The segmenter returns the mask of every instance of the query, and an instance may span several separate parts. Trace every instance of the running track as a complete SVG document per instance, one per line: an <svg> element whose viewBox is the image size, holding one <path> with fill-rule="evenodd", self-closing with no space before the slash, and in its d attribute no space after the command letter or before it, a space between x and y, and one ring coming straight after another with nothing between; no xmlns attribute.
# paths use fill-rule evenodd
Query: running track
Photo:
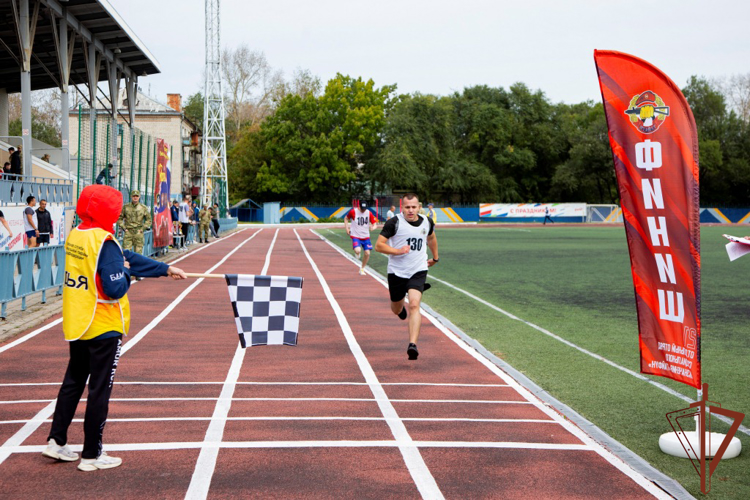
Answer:
<svg viewBox="0 0 750 500"><path fill-rule="evenodd" d="M0 497L5 498L81 497L122 498L443 498L664 498L664 494L532 396L446 330L424 317L418 362L406 360L407 325L389 312L387 291L374 276L358 276L356 266L309 229L250 229L242 230L190 254L176 265L189 272L295 275L305 277L299 345L240 349L224 280L144 280L131 288L132 323L118 368L105 435L105 450L125 461L118 469L84 473L76 470L76 463L57 463L42 457L54 400L67 363L67 349L57 317L47 321L48 329L35 328L19 337L28 340L0 345ZM69 432L70 444L82 443L83 403Z"/></svg>

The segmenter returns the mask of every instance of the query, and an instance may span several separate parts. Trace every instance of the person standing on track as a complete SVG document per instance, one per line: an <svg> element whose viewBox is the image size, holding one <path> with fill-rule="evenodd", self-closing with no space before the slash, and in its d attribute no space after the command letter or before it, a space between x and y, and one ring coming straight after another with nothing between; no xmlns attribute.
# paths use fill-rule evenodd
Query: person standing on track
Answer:
<svg viewBox="0 0 750 500"><path fill-rule="evenodd" d="M144 244L144 231L150 229L152 224L152 220L150 210L144 205L140 203L140 192L136 190L131 192L131 203L127 204L122 208L122 212L117 222L124 231L123 245L125 249L132 250L137 253L142 253ZM120 195L119 199L123 198Z"/></svg>
<svg viewBox="0 0 750 500"><path fill-rule="evenodd" d="M367 202L361 201L358 208L352 208L347 214L344 219L345 228L347 233L351 238L354 251L358 259L361 257L362 264L358 274L365 275L365 268L369 259L370 253L373 247L370 238L370 231L376 229L377 219L374 215L368 208ZM362 249L364 249L364 255L361 256ZM351 229L349 224L351 219Z"/></svg>
<svg viewBox="0 0 750 500"><path fill-rule="evenodd" d="M78 470L92 471L117 467L123 462L120 458L108 456L102 449L102 438L116 370L121 352L122 336L127 334L130 324L130 310L127 296L131 273L144 277L170 276L175 279L185 279L186 275L182 270L121 248L113 233L113 227L122 209L122 194L115 189L104 185L92 185L84 188L77 203L76 212L83 222L69 234L66 242L65 277L63 289L63 334L69 343L70 359L57 400L47 447L42 454L47 457L63 461L75 461L79 457L67 446L67 432L88 381L88 392L84 426L84 443Z"/></svg>
<svg viewBox="0 0 750 500"><path fill-rule="evenodd" d="M198 233L198 239L199 243L208 243L209 228L211 221L211 213L208 207L204 206L200 211L199 215L200 219L200 223Z"/></svg>
<svg viewBox="0 0 750 500"><path fill-rule="evenodd" d="M409 299L409 320L408 324L409 340L407 351L408 359L416 360L419 354L417 346L421 325L420 305L423 292L431 287L426 281L428 269L438 262L438 244L434 229L434 222L424 215L419 214L420 204L416 194L408 193L402 199L402 212L385 223L375 245L375 250L388 256L388 283L392 312L404 321L408 317L404 304L407 294ZM433 258L428 260L426 250L429 245Z"/></svg>

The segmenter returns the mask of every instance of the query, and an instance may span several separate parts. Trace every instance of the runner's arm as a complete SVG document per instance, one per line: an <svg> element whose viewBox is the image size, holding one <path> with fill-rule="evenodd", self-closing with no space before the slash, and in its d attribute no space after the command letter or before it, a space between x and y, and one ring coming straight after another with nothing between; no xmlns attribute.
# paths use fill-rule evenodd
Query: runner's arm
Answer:
<svg viewBox="0 0 750 500"><path fill-rule="evenodd" d="M436 236L434 232L433 232L427 236L427 244L431 251L433 258L428 260L428 268L435 264L437 259L439 259L438 254L438 245Z"/></svg>
<svg viewBox="0 0 750 500"><path fill-rule="evenodd" d="M353 209L346 213L348 214L344 217L344 222L346 233L351 237L350 229L349 227L349 223L350 217L352 221L354 216L353 213Z"/></svg>
<svg viewBox="0 0 750 500"><path fill-rule="evenodd" d="M405 245L400 248L394 248L387 244L387 238L381 234L379 235L376 243L373 250L386 255L401 255L409 253L410 249L409 245Z"/></svg>

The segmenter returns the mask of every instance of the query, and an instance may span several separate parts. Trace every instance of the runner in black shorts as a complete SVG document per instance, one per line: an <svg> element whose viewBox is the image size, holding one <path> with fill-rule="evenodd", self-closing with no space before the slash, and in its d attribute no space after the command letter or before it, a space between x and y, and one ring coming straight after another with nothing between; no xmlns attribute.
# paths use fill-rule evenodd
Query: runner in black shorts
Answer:
<svg viewBox="0 0 750 500"><path fill-rule="evenodd" d="M408 314L409 345L407 352L409 360L416 360L419 354L416 344L420 333L421 321L420 307L422 292L431 287L426 282L428 268L438 262L438 247L434 229L434 222L426 216L418 215L419 201L416 195L409 193L402 198L402 213L388 220L385 224L373 249L388 256L388 280L392 312L404 321L407 317L407 311L404 306L406 295L409 299ZM428 260L426 250L429 245L433 258Z"/></svg>

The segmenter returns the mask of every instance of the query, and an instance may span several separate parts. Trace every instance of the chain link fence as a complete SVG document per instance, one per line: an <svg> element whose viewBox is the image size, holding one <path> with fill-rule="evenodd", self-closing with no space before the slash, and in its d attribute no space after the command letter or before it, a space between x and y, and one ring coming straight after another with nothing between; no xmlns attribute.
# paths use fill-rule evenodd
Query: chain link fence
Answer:
<svg viewBox="0 0 750 500"><path fill-rule="evenodd" d="M101 110L97 110L94 127L91 126L91 114L89 108L79 106L77 123L78 131L77 158L70 168L74 172L77 186L76 197L84 187L96 183L109 185L122 192L124 200L129 200L131 190L140 190L142 204L153 209L153 196L156 171L156 138L137 128L132 128L126 123L118 123L107 113ZM113 148L112 135L116 135L116 148Z"/></svg>

